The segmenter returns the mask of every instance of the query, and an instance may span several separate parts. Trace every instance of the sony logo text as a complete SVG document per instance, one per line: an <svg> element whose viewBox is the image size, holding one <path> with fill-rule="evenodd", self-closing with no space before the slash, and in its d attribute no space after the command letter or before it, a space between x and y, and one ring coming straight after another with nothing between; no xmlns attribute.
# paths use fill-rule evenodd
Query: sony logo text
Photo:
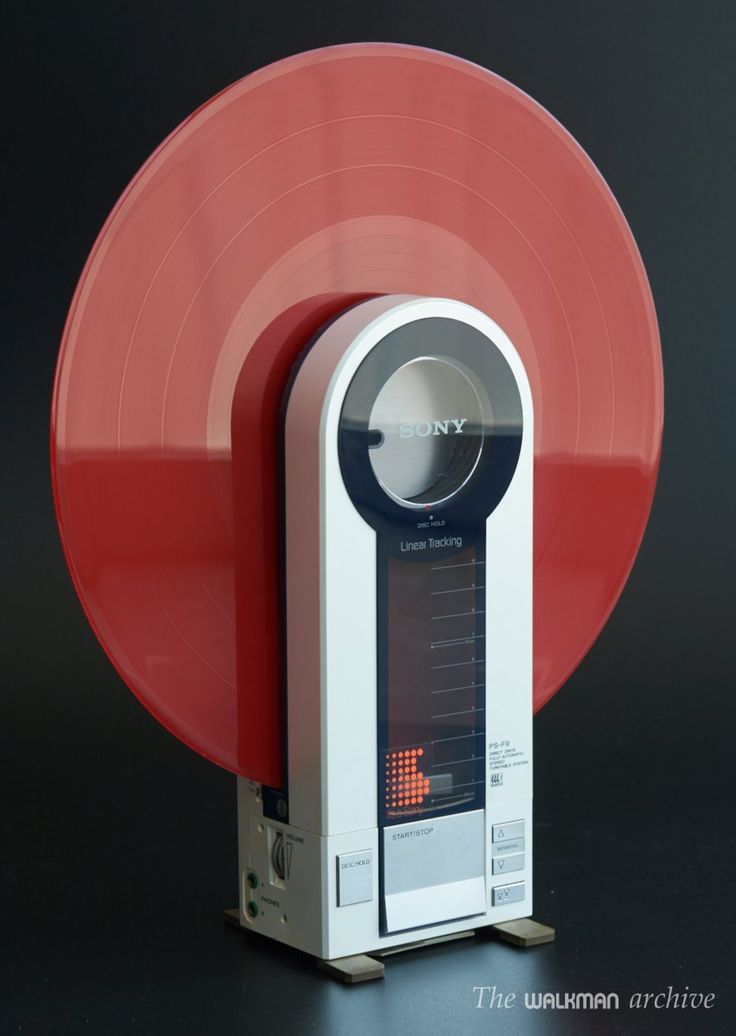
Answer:
<svg viewBox="0 0 736 1036"><path fill-rule="evenodd" d="M422 421L414 423L401 423L399 427L399 434L400 438L424 437L454 434L462 434L464 425L468 418L448 418L434 421Z"/></svg>

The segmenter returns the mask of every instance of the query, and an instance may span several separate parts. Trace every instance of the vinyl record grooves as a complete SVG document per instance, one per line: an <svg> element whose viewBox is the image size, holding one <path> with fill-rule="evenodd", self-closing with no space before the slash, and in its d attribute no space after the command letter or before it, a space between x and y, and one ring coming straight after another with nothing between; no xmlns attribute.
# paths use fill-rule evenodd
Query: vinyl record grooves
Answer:
<svg viewBox="0 0 736 1036"><path fill-rule="evenodd" d="M226 89L183 123L142 167L107 221L82 274L65 329L55 385L51 447L56 504L67 559L89 620L120 674L148 709L174 734L216 763L256 779L273 780L278 764L254 751L244 681L255 686L274 677L258 645L275 606L275 446L267 443L274 401L293 357L325 319L359 298L390 292L453 297L482 309L505 330L521 353L531 381L535 407L535 706L547 702L589 649L616 601L635 557L651 504L659 455L663 412L661 358L653 303L636 245L612 194L584 152L550 115L518 89L482 68L442 53L390 44L359 44L310 52L273 64ZM236 389L263 441L239 441L233 470L231 424ZM250 540L238 548L244 573L236 597L234 509L251 515ZM247 657L236 658L236 617L249 645Z"/></svg>

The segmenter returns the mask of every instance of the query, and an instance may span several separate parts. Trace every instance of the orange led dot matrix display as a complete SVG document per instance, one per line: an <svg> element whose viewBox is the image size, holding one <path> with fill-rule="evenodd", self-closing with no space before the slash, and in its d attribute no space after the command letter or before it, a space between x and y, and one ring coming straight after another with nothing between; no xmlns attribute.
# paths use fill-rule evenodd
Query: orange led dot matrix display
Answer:
<svg viewBox="0 0 736 1036"><path fill-rule="evenodd" d="M385 802L388 811L395 815L397 811L416 810L422 806L430 788L430 780L420 768L425 749L419 747L389 752L385 754Z"/></svg>

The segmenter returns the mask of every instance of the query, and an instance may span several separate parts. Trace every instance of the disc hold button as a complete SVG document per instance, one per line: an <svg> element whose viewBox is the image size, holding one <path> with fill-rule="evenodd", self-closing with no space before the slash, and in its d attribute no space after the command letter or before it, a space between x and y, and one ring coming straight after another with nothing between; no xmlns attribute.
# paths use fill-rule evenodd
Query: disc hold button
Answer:
<svg viewBox="0 0 736 1036"><path fill-rule="evenodd" d="M373 849L368 849L361 852L353 852L338 855L336 859L337 865L337 907L372 901L373 897Z"/></svg>

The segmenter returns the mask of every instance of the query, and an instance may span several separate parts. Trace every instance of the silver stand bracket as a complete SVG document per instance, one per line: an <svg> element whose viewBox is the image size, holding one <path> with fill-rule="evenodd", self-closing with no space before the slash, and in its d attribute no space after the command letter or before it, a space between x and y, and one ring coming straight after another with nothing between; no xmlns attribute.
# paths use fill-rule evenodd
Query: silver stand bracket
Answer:
<svg viewBox="0 0 736 1036"><path fill-rule="evenodd" d="M475 931L469 930L464 932L414 942L371 954L360 954L329 960L318 958L317 965L321 970L347 984L355 984L385 977L385 964L376 957L384 957L436 944L475 936ZM534 921L530 917L489 926L487 930L494 932L501 940L523 948L528 948L553 942L555 938L555 929ZM227 924L242 929L239 912L236 908L224 911L224 918Z"/></svg>

